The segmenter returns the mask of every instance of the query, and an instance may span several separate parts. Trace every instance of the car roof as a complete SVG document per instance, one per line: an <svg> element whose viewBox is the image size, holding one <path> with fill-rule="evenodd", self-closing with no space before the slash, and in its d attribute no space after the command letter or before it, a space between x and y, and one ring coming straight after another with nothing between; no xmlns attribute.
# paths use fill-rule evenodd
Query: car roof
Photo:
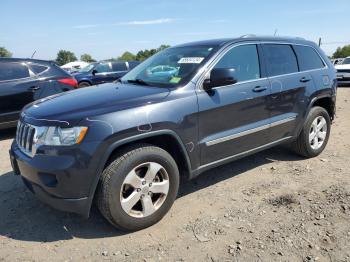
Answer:
<svg viewBox="0 0 350 262"><path fill-rule="evenodd" d="M300 44L315 45L315 43L304 39L299 37L286 37L266 36L244 35L244 36L233 38L227 38L217 39L205 40L193 42L178 45L175 47L196 46L206 45L211 46L223 46L229 44L240 42L253 41L258 41L279 42L286 42L294 44Z"/></svg>
<svg viewBox="0 0 350 262"><path fill-rule="evenodd" d="M0 58L0 62L28 62L44 64L49 64L54 63L54 61L42 60L38 59L22 58Z"/></svg>

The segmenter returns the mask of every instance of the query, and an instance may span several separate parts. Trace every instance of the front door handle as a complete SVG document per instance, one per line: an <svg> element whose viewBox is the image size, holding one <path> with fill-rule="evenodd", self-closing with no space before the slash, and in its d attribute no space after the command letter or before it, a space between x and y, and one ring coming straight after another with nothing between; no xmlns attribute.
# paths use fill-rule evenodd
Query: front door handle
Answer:
<svg viewBox="0 0 350 262"><path fill-rule="evenodd" d="M302 77L300 80L300 82L305 83L310 81L313 79L306 77Z"/></svg>
<svg viewBox="0 0 350 262"><path fill-rule="evenodd" d="M33 92L38 90L41 88L38 86L33 86L28 88L29 91L33 91Z"/></svg>
<svg viewBox="0 0 350 262"><path fill-rule="evenodd" d="M255 86L257 87L253 88L253 92L262 92L268 89L266 88L268 87L263 86L265 87L259 86Z"/></svg>

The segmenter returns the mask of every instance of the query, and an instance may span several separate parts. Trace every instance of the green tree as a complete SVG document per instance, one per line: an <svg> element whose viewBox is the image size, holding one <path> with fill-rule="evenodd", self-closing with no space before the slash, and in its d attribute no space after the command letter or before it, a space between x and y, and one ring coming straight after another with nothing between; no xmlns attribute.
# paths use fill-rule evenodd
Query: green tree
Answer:
<svg viewBox="0 0 350 262"><path fill-rule="evenodd" d="M131 61L136 60L136 56L130 52L127 51L125 52L119 57L118 56L118 60L125 61Z"/></svg>
<svg viewBox="0 0 350 262"><path fill-rule="evenodd" d="M333 58L344 58L350 56L350 45L345 45L347 46L339 47L338 47L333 55Z"/></svg>
<svg viewBox="0 0 350 262"><path fill-rule="evenodd" d="M88 63L96 62L96 60L92 58L93 57L89 54L83 54L82 56L81 54L80 60Z"/></svg>
<svg viewBox="0 0 350 262"><path fill-rule="evenodd" d="M12 57L12 53L8 51L5 47L0 47L0 57Z"/></svg>
<svg viewBox="0 0 350 262"><path fill-rule="evenodd" d="M157 52L158 52L170 47L170 45L163 45L165 44L161 45L158 49L157 47Z"/></svg>
<svg viewBox="0 0 350 262"><path fill-rule="evenodd" d="M61 66L70 62L78 61L77 60L77 58L74 53L66 50L61 50L57 53L57 57L56 60L57 64Z"/></svg>
<svg viewBox="0 0 350 262"><path fill-rule="evenodd" d="M158 52L163 50L171 46L168 45L162 45L155 49L150 49L140 50L136 55L136 60L141 61L142 61L152 56Z"/></svg>

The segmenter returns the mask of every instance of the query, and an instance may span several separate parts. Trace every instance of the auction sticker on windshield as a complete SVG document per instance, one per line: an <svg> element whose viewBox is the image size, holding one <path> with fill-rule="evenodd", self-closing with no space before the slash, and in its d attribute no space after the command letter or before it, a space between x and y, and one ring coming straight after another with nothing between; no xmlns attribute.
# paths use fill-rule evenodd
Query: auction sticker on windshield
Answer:
<svg viewBox="0 0 350 262"><path fill-rule="evenodd" d="M181 78L180 77L176 77L174 76L168 81L171 83L175 83L175 84L180 82Z"/></svg>
<svg viewBox="0 0 350 262"><path fill-rule="evenodd" d="M184 63L190 63L197 64L201 63L204 59L204 57L182 57L178 62L179 64Z"/></svg>

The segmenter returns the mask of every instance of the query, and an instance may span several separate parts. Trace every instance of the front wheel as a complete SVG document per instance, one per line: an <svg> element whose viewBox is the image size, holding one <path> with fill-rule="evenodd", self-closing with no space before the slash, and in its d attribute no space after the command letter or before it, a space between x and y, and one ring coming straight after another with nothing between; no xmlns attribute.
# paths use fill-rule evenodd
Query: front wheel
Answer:
<svg viewBox="0 0 350 262"><path fill-rule="evenodd" d="M134 231L142 229L150 226L161 220L171 207L177 195L179 184L179 172L176 163L169 153L160 148L148 145L142 145L125 151L103 171L97 193L97 201L98 207L104 217L115 226L121 229Z"/></svg>
<svg viewBox="0 0 350 262"><path fill-rule="evenodd" d="M79 83L78 87L81 88L92 86L91 85L89 82L83 81Z"/></svg>
<svg viewBox="0 0 350 262"><path fill-rule="evenodd" d="M322 153L327 144L329 138L331 125L331 121L328 112L324 108L320 107L313 107L310 111L307 117L306 121L302 130L297 140L293 143L293 147L296 152L297 153L308 158L317 156Z"/></svg>

